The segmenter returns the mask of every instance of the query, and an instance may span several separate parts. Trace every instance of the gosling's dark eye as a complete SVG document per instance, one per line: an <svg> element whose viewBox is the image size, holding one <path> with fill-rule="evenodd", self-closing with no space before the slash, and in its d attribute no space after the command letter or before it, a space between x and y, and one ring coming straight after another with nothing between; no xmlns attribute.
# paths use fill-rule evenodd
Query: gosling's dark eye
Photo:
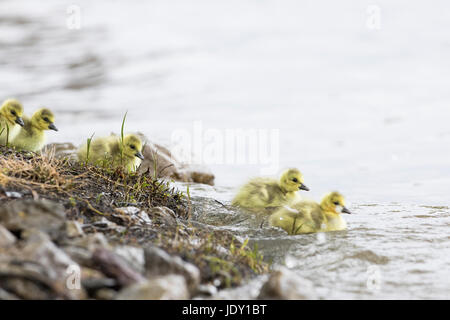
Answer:
<svg viewBox="0 0 450 320"><path fill-rule="evenodd" d="M15 111L11 111L11 113L14 117L15 116L17 115Z"/></svg>
<svg viewBox="0 0 450 320"><path fill-rule="evenodd" d="M135 145L130 145L130 148L134 150L135 149L136 149Z"/></svg>
<svg viewBox="0 0 450 320"><path fill-rule="evenodd" d="M296 183L298 182L298 179L297 178L293 178L292 181Z"/></svg>
<svg viewBox="0 0 450 320"><path fill-rule="evenodd" d="M44 121L49 123L50 122L49 118L45 117L43 119Z"/></svg>
<svg viewBox="0 0 450 320"><path fill-rule="evenodd" d="M336 201L332 203L334 203L334 205L340 205L339 202Z"/></svg>

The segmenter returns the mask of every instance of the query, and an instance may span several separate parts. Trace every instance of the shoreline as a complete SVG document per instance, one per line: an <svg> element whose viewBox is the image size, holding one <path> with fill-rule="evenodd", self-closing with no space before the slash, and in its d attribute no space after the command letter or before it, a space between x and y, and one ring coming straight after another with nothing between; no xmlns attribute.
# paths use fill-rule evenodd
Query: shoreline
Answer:
<svg viewBox="0 0 450 320"><path fill-rule="evenodd" d="M142 286L146 286L147 298L158 299L158 293L148 288L162 287L169 291L160 297L183 299L206 296L225 288L234 288L261 274L269 273L270 268L261 255L236 239L231 232L214 230L205 225L190 220L190 196L177 191L168 180L152 178L149 174L128 174L117 168L100 168L46 154L41 155L0 147L0 234L0 249L4 258L0 258L0 286L11 298L34 299L117 299L130 296L136 298L137 292L143 292ZM26 266L13 265L13 261L32 261L47 271L40 278ZM78 290L72 290L67 287L68 276L78 277ZM36 289L25 292L18 287L30 286ZM177 282L181 285L163 285L168 281ZM69 273L68 269L78 271L80 275ZM45 259L48 254L55 259Z"/></svg>

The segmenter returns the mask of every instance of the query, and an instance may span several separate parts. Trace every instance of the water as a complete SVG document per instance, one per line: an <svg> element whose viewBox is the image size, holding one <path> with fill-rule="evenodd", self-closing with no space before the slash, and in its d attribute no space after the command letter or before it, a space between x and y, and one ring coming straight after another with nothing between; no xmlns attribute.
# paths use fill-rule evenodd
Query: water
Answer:
<svg viewBox="0 0 450 320"><path fill-rule="evenodd" d="M242 239L249 237L265 255L266 259L271 260L276 265L283 265L298 271L301 275L314 282L320 298L327 299L449 299L450 236L447 231L450 225L450 208L446 206L435 206L394 203L377 204L373 203L359 203L352 206L353 215L344 215L349 227L346 231L290 236L281 231L261 223L261 219L256 216L248 216L230 207L230 201L225 200L232 196L233 188L199 186L190 187L196 211L195 217L201 222L214 225L220 229L230 230ZM212 200L205 199L205 194L214 199L219 199L225 207ZM180 189L186 188L184 184L179 184Z"/></svg>
<svg viewBox="0 0 450 320"><path fill-rule="evenodd" d="M128 110L127 129L143 131L152 140L170 145L173 131L183 129L192 131L196 120L206 129L226 130L240 128L279 129L279 168L294 166L300 168L311 191L308 196L319 199L325 192L336 189L345 195L354 214L346 217L349 227L347 231L316 235L288 236L252 221L241 222L242 214L211 202L208 215L198 219L242 236L249 235L275 263L285 264L315 283L322 298L427 298L448 299L450 294L450 254L448 191L450 187L450 93L448 89L450 78L450 41L447 36L450 25L450 5L442 0L429 5L422 1L376 1L381 13L380 30L367 28L367 4L359 1L284 1L282 5L276 0L214 1L201 0L147 1L76 1L82 12L81 30L69 30L66 25L68 1L48 1L38 3L22 0L2 0L0 6L0 99L14 95L23 101L28 113L45 104L57 113L58 133L49 132L49 141L81 143L94 132L98 136L119 130L122 116ZM214 164L208 165L216 175L216 187L192 186L193 197L214 198L228 205L238 186L250 177L261 173L262 165Z"/></svg>

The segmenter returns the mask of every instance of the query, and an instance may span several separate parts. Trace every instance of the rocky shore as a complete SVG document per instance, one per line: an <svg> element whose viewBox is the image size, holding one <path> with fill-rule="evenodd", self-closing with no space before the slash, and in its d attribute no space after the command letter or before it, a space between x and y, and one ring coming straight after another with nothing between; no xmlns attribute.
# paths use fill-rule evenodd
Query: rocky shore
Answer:
<svg viewBox="0 0 450 320"><path fill-rule="evenodd" d="M246 241L240 242L229 231L217 231L191 219L191 204L189 196L173 188L170 180L145 170L131 175L115 168L100 168L73 161L61 151L65 148L60 145L59 150L42 154L24 153L0 146L0 299L222 299L233 298L233 293L243 291L248 293L240 298L312 298L310 294L301 294L305 281L298 287L298 278L287 270L277 270L269 276L270 266L257 251L249 247ZM256 291L246 290L254 279L260 279ZM184 173L181 180L194 180L191 174ZM169 177L176 178L177 172L172 169ZM211 182L208 174L202 178Z"/></svg>

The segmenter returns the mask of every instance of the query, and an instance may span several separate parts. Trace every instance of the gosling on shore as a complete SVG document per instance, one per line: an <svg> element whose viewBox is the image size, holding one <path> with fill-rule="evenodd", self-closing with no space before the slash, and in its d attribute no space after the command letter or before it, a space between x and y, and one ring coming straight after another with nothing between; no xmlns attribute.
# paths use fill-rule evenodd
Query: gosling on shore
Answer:
<svg viewBox="0 0 450 320"><path fill-rule="evenodd" d="M309 188L305 186L303 176L299 170L294 168L284 170L279 180L271 178L265 178L259 177L251 180L241 188L233 200L231 205L249 209L253 211L257 211L261 209L279 207L300 199L297 191L302 190L309 191Z"/></svg>
<svg viewBox="0 0 450 320"><path fill-rule="evenodd" d="M320 204L310 200L298 201L288 206L285 206L279 209L270 216L269 221L272 226L279 227L283 229L291 235L309 233L345 230L347 226L346 222L341 215L341 213L351 213L345 206L345 201L343 196L337 192L331 192L324 197Z"/></svg>
<svg viewBox="0 0 450 320"><path fill-rule="evenodd" d="M123 153L121 149L122 144L120 136L112 135L91 140L89 148L89 155L88 152L88 144L86 143L80 147L77 154L79 161L86 161L93 164L99 164L105 161L110 162L114 165L123 165L130 172L135 172L144 158L142 151L143 145L141 140L136 134L129 134L124 136L123 141Z"/></svg>
<svg viewBox="0 0 450 320"><path fill-rule="evenodd" d="M4 146L7 142L10 143L16 137L24 123L22 118L23 114L23 107L21 103L16 99L11 98L4 101L0 109L0 144Z"/></svg>
<svg viewBox="0 0 450 320"><path fill-rule="evenodd" d="M35 112L31 118L25 117L23 118L24 124L15 138L13 139L12 144L16 149L21 150L37 152L41 150L45 144L47 139L45 131L49 130L58 131L58 130L54 123L55 119L54 115L52 111L46 108L41 108Z"/></svg>

